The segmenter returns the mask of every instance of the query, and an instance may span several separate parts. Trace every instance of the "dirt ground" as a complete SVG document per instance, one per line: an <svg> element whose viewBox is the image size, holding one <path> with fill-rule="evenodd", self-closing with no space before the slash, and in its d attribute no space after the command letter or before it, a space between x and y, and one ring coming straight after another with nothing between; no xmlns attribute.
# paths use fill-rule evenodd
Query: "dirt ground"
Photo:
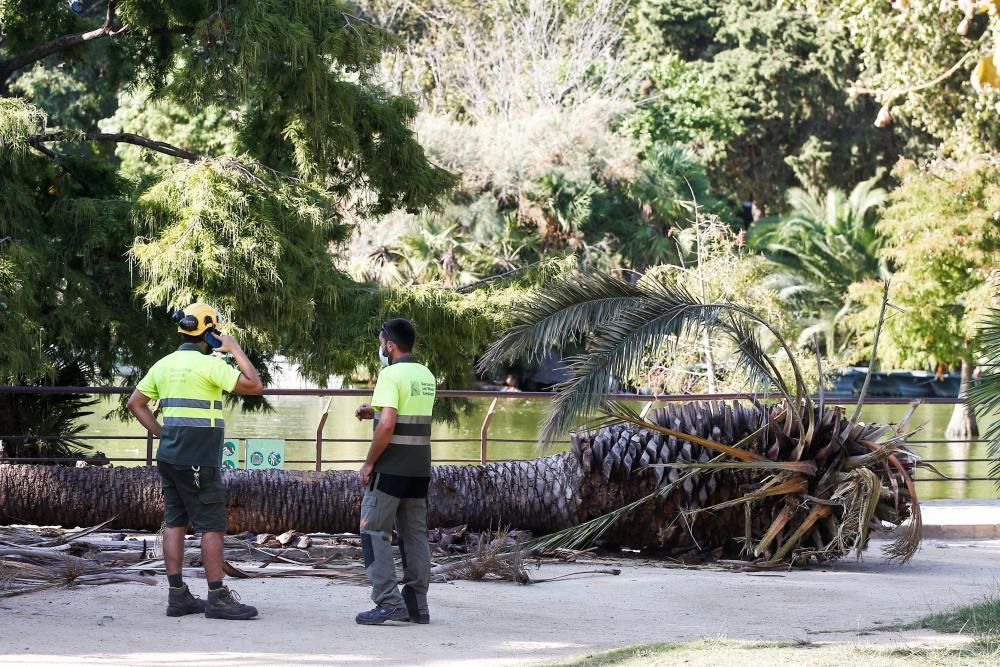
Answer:
<svg viewBox="0 0 1000 667"><path fill-rule="evenodd" d="M713 570L686 570L622 562L621 576L598 575L525 586L502 582L459 582L431 587L432 625L356 626L353 614L370 606L365 588L315 579L277 579L230 582L246 601L261 608L260 618L249 622L212 621L196 616L173 619L165 617L166 581L156 587L128 584L49 591L0 600L0 664L219 665L324 664L367 665L498 665L542 662L631 644L706 638L830 641L920 642L955 641L927 633L889 631L871 634L873 628L912 621L928 613L971 602L1000 589L1000 541L960 542L925 541L922 551L905 567L882 563L878 556L881 543L874 542L865 561L845 561L830 567L790 572L741 573ZM538 576L551 577L594 567L587 562L543 566ZM196 592L204 596L205 580L188 580Z"/></svg>

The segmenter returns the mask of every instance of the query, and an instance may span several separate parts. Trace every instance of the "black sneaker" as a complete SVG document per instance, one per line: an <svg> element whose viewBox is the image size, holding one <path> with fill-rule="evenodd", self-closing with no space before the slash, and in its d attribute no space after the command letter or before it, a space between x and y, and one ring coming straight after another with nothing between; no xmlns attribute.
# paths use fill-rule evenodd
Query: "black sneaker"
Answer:
<svg viewBox="0 0 1000 667"><path fill-rule="evenodd" d="M414 623L423 624L430 624L429 611L420 612L416 594L409 587L403 586L401 593L409 615L409 621Z"/></svg>
<svg viewBox="0 0 1000 667"><path fill-rule="evenodd" d="M239 595L224 586L216 590L209 590L207 604L205 608L205 618L232 620L247 620L258 616L258 611L255 607L241 603Z"/></svg>
<svg viewBox="0 0 1000 667"><path fill-rule="evenodd" d="M170 617L178 617L186 615L204 612L206 607L206 601L193 595L186 584L178 588L170 587L168 595L168 605L166 615Z"/></svg>
<svg viewBox="0 0 1000 667"><path fill-rule="evenodd" d="M370 625L382 624L387 621L399 621L408 622L410 618L409 613L405 607L398 607L378 606L369 611L359 613L356 617L357 624Z"/></svg>

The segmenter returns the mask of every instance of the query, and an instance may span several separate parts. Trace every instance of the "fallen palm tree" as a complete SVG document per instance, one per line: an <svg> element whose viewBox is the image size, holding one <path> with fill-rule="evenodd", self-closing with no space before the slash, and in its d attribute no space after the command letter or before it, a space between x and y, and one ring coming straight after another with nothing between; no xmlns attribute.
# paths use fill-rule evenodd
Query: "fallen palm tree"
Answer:
<svg viewBox="0 0 1000 667"><path fill-rule="evenodd" d="M794 354L776 329L752 311L735 303L702 303L678 287L652 281L629 282L601 274L579 275L546 287L519 309L518 322L483 356L482 370L586 339L587 351L568 360L569 378L557 387L558 395L542 428L543 440L550 442L582 419L601 415L604 426L574 433L572 446L586 477L584 506L616 508L531 543L534 548L582 547L602 538L606 543L653 548L684 560L734 558L766 564L836 559L853 552L860 555L867 546L871 529L884 524L898 526L909 520L901 536L886 548L886 556L904 563L918 551L921 534L920 508L911 475L919 459L905 448L910 412L898 426L864 424L859 419L870 372L853 414L812 399ZM777 404L691 403L654 411L650 417L604 399L609 379L634 377L644 362L664 355L683 338L721 337L731 344L736 368L756 390L781 397ZM761 332L773 337L791 369L790 382L761 342ZM872 353L872 368L887 302L888 284Z"/></svg>
<svg viewBox="0 0 1000 667"><path fill-rule="evenodd" d="M604 275L581 276L550 287L518 315L520 322L485 355L483 364L495 364L589 335L588 352L570 362L571 379L561 387L542 435L549 440L573 430L571 451L526 461L508 461L479 466L439 466L434 468L429 497L429 524L432 528L462 525L480 531L504 524L541 536L526 545L532 549L585 548L599 539L604 546L644 549L686 561L733 558L762 562L802 562L811 558L832 559L865 549L872 526L908 524L900 539L890 546L888 555L904 562L917 551L921 517L911 474L918 458L905 449L907 420L895 427L860 423L860 405L852 414L810 399L802 376L789 350L793 379L788 383L758 341L758 328L769 330L784 348L780 335L752 313L732 304L703 304L682 292L653 285L633 285ZM162 519L162 500L155 468L65 468L49 466L0 465L0 524L16 522L70 526L91 525L116 514L115 526L156 530ZM694 402L641 414L602 399L609 377L627 377L648 354L680 336L705 329L733 340L741 364L762 390L778 395L778 402ZM231 532L351 532L357 530L361 492L354 471L232 471L225 474ZM603 424L573 431L579 420L603 414Z"/></svg>
<svg viewBox="0 0 1000 667"><path fill-rule="evenodd" d="M837 409L826 409L799 461L786 460L799 440L796 433L785 434L787 415L780 407L705 402L676 405L653 411L649 418L574 434L572 451L539 459L474 466L436 466L429 499L431 527L465 526L484 531L502 521L546 536L530 546L549 548L587 546L599 537L605 546L643 548L683 560L775 554L790 543L781 529L769 534L762 524L771 520L791 532L808 518L816 524L800 545L824 558L864 547L872 517L897 525L909 516L914 498L910 476L914 460L899 448L904 434L888 428L852 423ZM117 515L113 527L157 530L163 518L158 476L153 468L68 468L53 466L0 465L0 521L71 526L94 524L104 517ZM354 472L236 471L228 473L230 531L281 534L291 526L303 532L351 533L357 528L360 493ZM837 549L816 549L817 535L828 543L836 536ZM876 496L866 492L878 483L878 503L873 507L864 503ZM745 541L749 509L751 543ZM864 517L854 510L865 507Z"/></svg>

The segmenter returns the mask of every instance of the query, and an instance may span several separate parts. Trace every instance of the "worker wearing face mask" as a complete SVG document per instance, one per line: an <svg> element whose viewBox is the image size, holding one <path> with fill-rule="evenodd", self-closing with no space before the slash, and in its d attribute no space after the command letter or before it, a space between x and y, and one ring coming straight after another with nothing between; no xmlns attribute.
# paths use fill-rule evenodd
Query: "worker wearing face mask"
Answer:
<svg viewBox="0 0 1000 667"><path fill-rule="evenodd" d="M414 326L405 319L395 319L382 324L379 335L379 356L385 367L378 377L371 404L362 405L356 412L357 419L374 419L374 432L368 456L358 474L365 491L361 507L360 530L365 567L373 588L371 596L377 607L357 615L356 623L372 625L392 621L429 622L427 597L430 575L430 555L427 526L427 496L431 473L431 426L436 387L436 377L412 355L416 334ZM402 590L398 586L390 539L394 524L398 533L404 574Z"/></svg>

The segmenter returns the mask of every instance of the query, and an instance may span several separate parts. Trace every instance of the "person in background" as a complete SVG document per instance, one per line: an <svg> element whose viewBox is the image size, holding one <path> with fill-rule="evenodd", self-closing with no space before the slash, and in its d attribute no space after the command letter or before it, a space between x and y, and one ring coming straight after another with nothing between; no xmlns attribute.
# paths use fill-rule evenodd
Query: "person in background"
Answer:
<svg viewBox="0 0 1000 667"><path fill-rule="evenodd" d="M436 392L436 377L411 354L417 337L413 324L404 319L394 319L383 323L379 335L379 356L386 368L379 374L371 403L359 407L355 414L359 420L374 419L374 432L367 458L359 472L359 479L365 490L361 506L360 530L364 563L373 588L371 596L377 607L356 616L356 623L370 625L393 621L407 621L424 624L429 623L427 596L430 577L430 554L427 525L427 498L431 472L431 434L432 414ZM398 586L390 539L394 524L398 533L404 576L402 590Z"/></svg>
<svg viewBox="0 0 1000 667"><path fill-rule="evenodd" d="M164 500L165 528L163 538L163 552L169 584L167 615L173 617L202 612L207 618L245 620L258 616L257 608L241 603L237 594L223 585L223 545L227 527L226 496L221 474L224 429L222 392L250 395L262 394L263 387L258 373L234 337L223 335L217 329L221 319L215 308L196 302L173 316L182 342L177 350L158 361L141 380L127 402L129 409L149 432L160 438L157 460ZM201 537L202 562L208 582L208 602L193 595L183 581L182 572L185 539L189 524ZM150 401L158 401L164 423L158 422L150 408ZM213 355L213 351L231 354L238 368Z"/></svg>

